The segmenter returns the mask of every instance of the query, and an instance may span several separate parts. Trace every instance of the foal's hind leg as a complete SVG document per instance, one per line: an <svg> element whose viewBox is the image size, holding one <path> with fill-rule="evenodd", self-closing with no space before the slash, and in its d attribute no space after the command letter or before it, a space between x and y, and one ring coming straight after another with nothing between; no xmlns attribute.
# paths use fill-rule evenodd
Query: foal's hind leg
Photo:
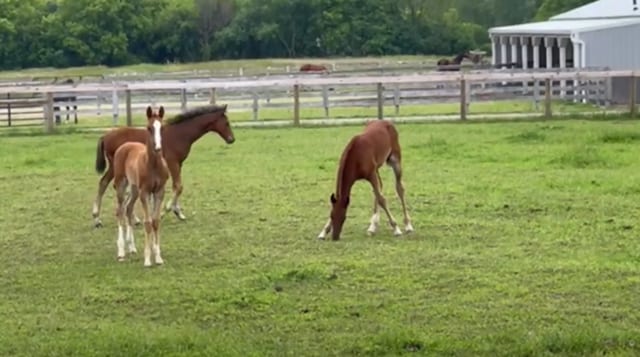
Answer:
<svg viewBox="0 0 640 357"><path fill-rule="evenodd" d="M118 261L123 261L125 258L125 227L126 223L125 214L125 193L127 185L126 178L115 184L116 192L116 215L118 223L117 253L117 257Z"/></svg>
<svg viewBox="0 0 640 357"><path fill-rule="evenodd" d="M186 216L184 215L180 206L178 202L179 198L182 194L183 188L181 180L181 164L174 161L167 164L170 172L172 183L173 194L173 198L167 201L165 211L171 211L181 220L185 220Z"/></svg>
<svg viewBox="0 0 640 357"><path fill-rule="evenodd" d="M396 156L392 154L388 159L388 163L394 171L396 183L396 191L401 203L403 211L405 228L405 232L412 232L414 231L408 211L406 205L404 194L404 187L402 181L402 169L401 164L399 160Z"/></svg>
<svg viewBox="0 0 640 357"><path fill-rule="evenodd" d="M137 250L135 244L133 229L133 221L134 215L133 213L136 201L137 201L139 194L138 188L134 185L131 185L131 191L127 201L126 209L127 225L126 240L128 244L129 248L129 253L133 254L137 253Z"/></svg>
<svg viewBox="0 0 640 357"><path fill-rule="evenodd" d="M94 220L94 227L98 228L103 226L102 222L100 218L101 205L103 197L107 189L109 184L114 177L114 172L111 161L109 162L107 171L104 173L99 182L98 192L96 197L94 201L92 213Z"/></svg>
<svg viewBox="0 0 640 357"><path fill-rule="evenodd" d="M398 226L396 221L388 209L386 203L386 201L380 190L381 182L377 172L374 172L369 179L370 184L371 183L375 197L379 206L383 209L387 216L392 229L394 230L394 235L398 236L402 234L402 232Z"/></svg>

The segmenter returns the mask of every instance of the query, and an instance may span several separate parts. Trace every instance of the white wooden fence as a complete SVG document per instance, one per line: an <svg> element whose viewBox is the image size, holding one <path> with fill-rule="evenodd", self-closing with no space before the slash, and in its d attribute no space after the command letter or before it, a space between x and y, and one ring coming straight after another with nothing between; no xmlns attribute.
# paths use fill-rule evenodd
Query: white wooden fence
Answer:
<svg viewBox="0 0 640 357"><path fill-rule="evenodd" d="M54 129L56 116L68 114L65 105L77 105L78 111L69 110L72 116L76 113L80 116L110 115L116 125L123 107L127 125L132 125L132 115L150 104L163 104L168 111L184 110L189 107L218 102L228 104L231 112L238 110L252 110L254 120L259 120L261 108L289 108L292 112L292 123L297 126L300 122L300 109L307 107L324 108L324 117L330 117L332 108L339 107L377 107L378 117L384 117L384 107L392 104L397 114L401 106L455 101L460 103L460 119L466 119L470 101L526 99L544 105L546 115L551 117L551 99L562 98L569 100L589 100L607 106L611 97L611 79L615 77L630 77L634 84L637 73L632 71L587 70L581 71L566 70L557 72L543 71L532 72L500 71L440 72L414 75L338 77L331 76L273 77L259 79L161 80L142 82L131 82L93 83L73 85L0 85L0 119L8 124L10 119L14 124L20 120L35 120L44 125L47 132ZM635 115L636 85L632 84L629 96L630 111ZM72 95L77 99L70 103L56 103L53 98ZM13 118L6 117L10 109Z"/></svg>

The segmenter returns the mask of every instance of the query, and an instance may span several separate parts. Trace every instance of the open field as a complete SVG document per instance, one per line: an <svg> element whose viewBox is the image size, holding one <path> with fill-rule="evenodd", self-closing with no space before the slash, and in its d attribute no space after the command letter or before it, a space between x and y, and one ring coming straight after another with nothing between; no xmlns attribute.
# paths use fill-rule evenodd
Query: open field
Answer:
<svg viewBox="0 0 640 357"><path fill-rule="evenodd" d="M37 68L15 71L0 71L0 79L7 79L30 77L34 78L59 77L98 76L119 75L137 73L163 73L193 71L236 71L240 68L251 71L266 71L268 67L282 67L291 66L291 71L297 71L300 65L307 63L321 63L325 64L334 63L339 66L354 67L365 65L371 66L388 63L396 63L400 61L417 63L424 62L435 64L438 58L451 56L406 56L359 57L349 58L311 58L281 59L225 60L206 62L175 64L141 64L117 67L95 66L76 67L59 69L53 68Z"/></svg>
<svg viewBox="0 0 640 357"><path fill-rule="evenodd" d="M542 103L536 108L532 101L518 100L508 100L504 101L492 101L472 102L469 106L469 114L495 115L544 113L544 107ZM440 103L436 104L414 105L401 106L397 117L394 105L385 105L384 110L385 117L393 118L414 117L424 117L459 114L461 104L455 103ZM67 129L71 127L86 128L105 128L114 126L113 119L109 108L103 108L102 116L91 116L80 114L78 118L78 124L73 124L73 116L69 115L70 121L66 123L66 115L62 115L62 124L57 127ZM564 115L599 112L607 112L611 113L622 108L611 107L604 109L592 104L573 103L567 101L557 100L552 103L553 111ZM351 118L375 118L377 114L377 107L341 107L331 108L328 120ZM261 108L258 113L258 121L293 121L293 108ZM228 117L233 122L248 122L253 120L253 114L251 110L234 108L230 103ZM324 108L302 107L300 111L300 120L325 119ZM137 126L145 124L144 109L136 109L133 114L133 125ZM14 117L14 125L19 132L21 130L20 125L31 125L42 127L44 121L40 120L16 121ZM119 126L126 126L126 112L121 112L118 121ZM166 118L179 114L179 112L175 110L167 110ZM6 130L7 121L0 122L0 132ZM219 104L229 104L222 100ZM160 106L167 103L156 103Z"/></svg>
<svg viewBox="0 0 640 357"><path fill-rule="evenodd" d="M0 355L7 356L159 356L277 356L384 355L531 356L639 355L640 351L640 247L638 243L640 186L640 122L623 119L487 123L455 123L399 125L408 202L416 233L397 239L382 219L378 236L366 237L372 198L366 183L356 185L341 242L319 242L315 238L326 219L338 158L345 142L361 127L298 129L235 129L237 142L227 147L217 136L207 135L195 144L183 170L185 187L182 204L188 219L185 223L166 215L161 230L165 266L144 270L141 256L121 264L115 261L114 192L109 189L103 206L104 229L92 229L90 210L99 177L93 172L97 134L1 137L0 166L0 263ZM380 171L392 214L402 217L389 168ZM141 253L143 231L138 227L135 238Z"/></svg>

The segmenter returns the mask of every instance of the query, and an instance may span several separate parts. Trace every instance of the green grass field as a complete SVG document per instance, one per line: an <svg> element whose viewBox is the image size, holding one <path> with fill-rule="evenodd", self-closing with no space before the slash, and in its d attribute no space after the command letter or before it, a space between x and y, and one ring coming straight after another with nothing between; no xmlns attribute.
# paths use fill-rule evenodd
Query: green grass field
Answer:
<svg viewBox="0 0 640 357"><path fill-rule="evenodd" d="M542 103L537 109L532 102L513 100L511 101L487 101L471 103L469 109L469 115L483 115L488 116L497 115L543 113L544 109ZM437 104L413 105L403 105L396 116L394 106L388 105L384 107L384 118L424 117L429 116L454 115L459 114L459 103L439 103ZM77 125L73 123L73 119L71 115L69 124L65 122L67 116L63 115L63 124L57 127L64 132L75 131L75 129L96 128L108 128L114 126L110 112L104 112L102 116L89 116L81 114ZM553 112L564 115L593 113L612 114L616 111L624 108L611 107L604 109L591 104L574 103L558 100L553 102L552 107ZM329 119L372 118L377 118L377 107L336 107L330 108ZM258 111L258 121L293 121L293 108L265 108ZM239 111L230 103L228 117L233 122L244 122L253 121L253 112L249 110ZM301 120L320 119L325 119L325 113L323 108L302 107L300 113ZM24 122L19 122L9 129L4 121L0 126L0 132L24 132ZM146 119L142 110L135 110L133 117L133 126L145 125ZM30 128L26 131L42 131L43 124L41 120L28 121ZM118 125L122 126L126 125L126 113L120 113ZM168 108L166 118L170 118L179 112Z"/></svg>
<svg viewBox="0 0 640 357"><path fill-rule="evenodd" d="M152 64L147 63L117 67L91 66L64 68L36 68L13 71L0 71L0 79L10 79L30 77L32 78L93 76L110 75L119 75L137 73L165 73L191 71L217 71L238 73L240 67L249 72L266 72L268 67L283 68L290 65L292 71L296 71L299 66L305 63L314 63L329 64L334 63L341 68L354 68L358 66L365 65L372 67L382 64L391 64L399 62L406 62L421 63L425 62L435 64L438 58L443 56L406 56L357 57L327 58L298 58L294 59L286 58L251 59L241 60L222 60L206 62L190 63Z"/></svg>
<svg viewBox="0 0 640 357"><path fill-rule="evenodd" d="M640 185L640 124L636 121L622 119L489 123L397 125L403 147L406 194L416 233L397 239L383 220L377 237L366 236L372 197L367 183L356 184L341 242L316 241L315 237L326 220L339 154L349 138L362 129L356 126L307 129L236 129L237 142L228 147L216 136L208 135L196 143L184 168L185 190L182 201L188 220L180 223L174 216L165 216L161 228L165 266L144 269L141 255L124 263L116 262L114 192L110 187L104 202L104 229L93 229L90 209L99 177L93 172L97 134L0 137L0 202L0 356L326 356L335 355L576 356L600 355L631 356L640 354L640 249L638 244ZM396 218L402 217L389 168L381 171L389 207ZM135 240L141 253L144 232L138 227Z"/></svg>

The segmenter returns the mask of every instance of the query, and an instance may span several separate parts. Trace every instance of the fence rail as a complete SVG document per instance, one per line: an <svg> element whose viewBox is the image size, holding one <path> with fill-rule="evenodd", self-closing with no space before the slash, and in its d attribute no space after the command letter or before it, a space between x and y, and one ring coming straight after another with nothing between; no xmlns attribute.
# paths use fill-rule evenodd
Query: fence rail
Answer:
<svg viewBox="0 0 640 357"><path fill-rule="evenodd" d="M155 103L162 104L169 110L184 110L191 106L220 102L228 103L231 110L252 110L254 120L258 120L260 108L286 108L291 110L293 124L300 124L300 108L324 108L324 117L328 117L333 107L378 107L378 117L382 118L385 106L394 106L396 116L402 106L449 102L460 102L460 119L466 119L471 101L527 99L537 104L544 103L546 115L551 115L550 102L555 98L578 101L590 101L605 106L611 103L611 79L617 77L632 78L629 102L631 112L635 113L637 71L590 70L534 71L485 71L449 72L388 76L363 76L347 77L325 76L302 76L281 78L237 79L160 80L143 82L124 82L47 85L19 84L0 86L0 121L12 126L21 123L43 124L47 132L62 120L60 115L79 116L87 115L96 116L111 114L116 125L123 105L127 125L132 125L131 113Z"/></svg>

